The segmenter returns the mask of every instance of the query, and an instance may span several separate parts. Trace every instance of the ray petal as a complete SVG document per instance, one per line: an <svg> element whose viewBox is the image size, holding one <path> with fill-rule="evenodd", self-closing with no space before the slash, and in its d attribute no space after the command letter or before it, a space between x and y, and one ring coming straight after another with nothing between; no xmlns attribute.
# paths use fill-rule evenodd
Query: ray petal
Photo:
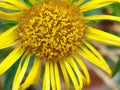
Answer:
<svg viewBox="0 0 120 90"><path fill-rule="evenodd" d="M84 63L78 55L74 53L73 56L83 71L84 74L86 78L84 81L85 81L85 85L88 86L90 83L90 77L87 69Z"/></svg>
<svg viewBox="0 0 120 90"><path fill-rule="evenodd" d="M21 9L15 6L4 2L0 2L0 7L7 9L15 10L19 10Z"/></svg>
<svg viewBox="0 0 120 90"><path fill-rule="evenodd" d="M54 67L55 71L53 72L55 72L55 76L56 86L57 89L55 90L61 90L61 86L59 73L58 68L57 62L54 62Z"/></svg>
<svg viewBox="0 0 120 90"><path fill-rule="evenodd" d="M71 66L75 72L79 82L79 89L81 90L83 86L83 80L82 75L76 63L72 57L67 57L67 59L66 57L67 61Z"/></svg>
<svg viewBox="0 0 120 90"><path fill-rule="evenodd" d="M6 31L3 35L1 34L0 33L0 37L8 36L9 34L15 30L18 26L19 25L16 25Z"/></svg>
<svg viewBox="0 0 120 90"><path fill-rule="evenodd" d="M104 59L98 51L89 43L85 41L84 40L84 44L95 54L98 59L99 57L99 59L108 69L109 71L109 67L110 66L106 65L106 63Z"/></svg>
<svg viewBox="0 0 120 90"><path fill-rule="evenodd" d="M59 62L62 73L65 81L66 90L70 90L70 82L68 74L63 63L62 62L61 60L60 62Z"/></svg>
<svg viewBox="0 0 120 90"><path fill-rule="evenodd" d="M50 90L50 61L46 61L45 64L45 69L43 82L43 86L42 90Z"/></svg>
<svg viewBox="0 0 120 90"><path fill-rule="evenodd" d="M22 67L22 62L24 59L23 57L23 60L21 60L20 64L19 64L17 72L14 79L12 90L19 90L20 85L22 81L27 70L30 58L31 55L28 55L26 58L24 63Z"/></svg>
<svg viewBox="0 0 120 90"><path fill-rule="evenodd" d="M51 83L52 90L56 90L55 78L54 65L52 64L54 64L51 60L50 65L50 77L51 81L50 79Z"/></svg>
<svg viewBox="0 0 120 90"><path fill-rule="evenodd" d="M16 47L4 60L0 63L0 76L2 74L12 66L21 56L24 52L26 50L21 46Z"/></svg>
<svg viewBox="0 0 120 90"><path fill-rule="evenodd" d="M120 17L109 15L93 15L85 17L86 20L111 20L120 22Z"/></svg>
<svg viewBox="0 0 120 90"><path fill-rule="evenodd" d="M1 11L0 12L0 18L2 19L15 21L19 21L22 14L22 12L17 12L9 13Z"/></svg>
<svg viewBox="0 0 120 90"><path fill-rule="evenodd" d="M14 45L18 43L19 42L21 42L17 39L19 38L18 31L15 29L19 26L15 25L17 26L14 26L7 30L1 34L0 35L0 43L1 41L0 45L0 49L3 49Z"/></svg>
<svg viewBox="0 0 120 90"><path fill-rule="evenodd" d="M23 60L24 59L25 59L28 54L28 52L25 52L21 58L21 60L16 72L14 79L12 88L16 86L13 86L17 83L17 79L20 73L21 69L21 64Z"/></svg>
<svg viewBox="0 0 120 90"><path fill-rule="evenodd" d="M73 4L77 6L78 6L85 1L83 0L78 0L78 1Z"/></svg>
<svg viewBox="0 0 120 90"><path fill-rule="evenodd" d="M37 73L35 77L38 77L34 79L33 84L37 84L40 80L41 72L41 62L42 64L41 60L40 63L39 61L40 65L38 69ZM40 60L40 59L39 58L39 60Z"/></svg>
<svg viewBox="0 0 120 90"><path fill-rule="evenodd" d="M31 7L29 7L24 3L19 0L0 0L0 2L6 2L14 5L23 10L29 9Z"/></svg>
<svg viewBox="0 0 120 90"><path fill-rule="evenodd" d="M75 90L79 90L80 88L78 84L77 78L73 70L69 64L65 59L63 62L66 69L72 81L75 88Z"/></svg>
<svg viewBox="0 0 120 90"><path fill-rule="evenodd" d="M6 43L2 43L1 41L0 45L0 49L2 49L10 47L18 44L19 43L21 42L19 40L15 40L17 41L11 42L10 41Z"/></svg>
<svg viewBox="0 0 120 90"><path fill-rule="evenodd" d="M90 62L97 66L103 70L111 76L112 72L108 65L107 64L104 59L95 48L91 47L93 46L88 43L87 42L83 43L87 46L81 46L79 51L78 51L80 55L81 55L85 58Z"/></svg>
<svg viewBox="0 0 120 90"><path fill-rule="evenodd" d="M34 5L37 3L36 0L29 0L31 4L32 3Z"/></svg>
<svg viewBox="0 0 120 90"><path fill-rule="evenodd" d="M116 2L120 2L120 0L92 0L90 1L89 1L81 6L80 5L80 10L81 12L85 12L90 10L99 8L113 3Z"/></svg>
<svg viewBox="0 0 120 90"><path fill-rule="evenodd" d="M64 1L69 2L69 3L73 0L61 0Z"/></svg>
<svg viewBox="0 0 120 90"><path fill-rule="evenodd" d="M40 73L40 71L38 71L41 66L41 63L39 59L37 58L35 58L35 60L31 69L24 83L20 86L19 90L24 90L30 86L30 85L34 84L35 77L36 78L39 80L39 77L36 77L37 73Z"/></svg>
<svg viewBox="0 0 120 90"><path fill-rule="evenodd" d="M112 34L105 32L101 30L97 29L87 26L87 30L88 29L86 33L86 38L87 38L91 40L99 42L105 44L116 46L120 47L120 37L118 37Z"/></svg>

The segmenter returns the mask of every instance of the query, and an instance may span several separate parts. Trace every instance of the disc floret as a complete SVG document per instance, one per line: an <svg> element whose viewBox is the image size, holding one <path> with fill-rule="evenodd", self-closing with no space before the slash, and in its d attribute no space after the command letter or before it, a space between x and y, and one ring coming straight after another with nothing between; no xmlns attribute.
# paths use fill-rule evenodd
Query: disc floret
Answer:
<svg viewBox="0 0 120 90"><path fill-rule="evenodd" d="M78 46L82 43L82 40L84 36L85 30L84 20L82 16L82 14L77 7L72 5L65 2L54 0L51 2L43 2L39 4L34 5L31 9L27 10L22 18L19 24L19 28L21 35L20 34L21 40L21 41L26 48L33 54L34 54L42 59L49 60L58 60L68 56L69 55L76 50Z"/></svg>

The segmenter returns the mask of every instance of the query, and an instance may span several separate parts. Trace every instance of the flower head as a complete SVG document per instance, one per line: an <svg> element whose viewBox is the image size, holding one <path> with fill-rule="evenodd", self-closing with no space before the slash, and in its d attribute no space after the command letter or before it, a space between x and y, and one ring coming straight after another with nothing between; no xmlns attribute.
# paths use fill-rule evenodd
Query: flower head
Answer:
<svg viewBox="0 0 120 90"><path fill-rule="evenodd" d="M60 75L59 71L60 69L64 78L66 90L70 90L70 78L76 90L81 90L84 85L89 85L90 81L89 74L85 65L81 57L83 57L90 62L103 70L110 75L113 73L103 58L100 54L87 40L91 40L106 44L120 47L120 38L111 34L102 31L95 28L93 28L86 24L87 21L92 20L109 20L120 21L120 17L113 16L109 15L100 15L84 16L83 13L87 11L101 7L110 4L114 2L120 2L119 0L102 0L98 1L92 0L82 4L83 0L77 0L79 1L71 0L42 0L37 2L36 0L30 0L26 3L22 1L18 0L0 0L0 7L12 10L17 10L14 12L9 13L4 11L0 11L0 18L2 19L16 21L18 22L18 24L10 28L4 32L0 34L0 49L3 49L14 46L13 50L0 64L0 74L2 74L6 71L20 58L20 62L14 78L12 90L23 90L29 87L29 86L38 82L40 78L40 74L44 72L43 85L42 90L50 90L51 87L54 90L61 90ZM25 75L28 70L30 60L33 60L33 63L31 67L27 76ZM42 71L41 67L45 67L45 71ZM34 55L34 59L30 58Z"/></svg>
<svg viewBox="0 0 120 90"><path fill-rule="evenodd" d="M74 51L75 51L78 46L80 45L86 29L85 28L84 20L81 13L80 13L78 8L70 5L70 3L68 3L60 1L53 0L53 1L44 2L40 4L37 4L30 9L25 12L25 14L20 21L19 28L21 35L21 40L24 46L29 49L30 53L31 52L42 59L51 60L61 59L68 56ZM74 12L74 17L73 15ZM32 38L29 38L30 37Z"/></svg>

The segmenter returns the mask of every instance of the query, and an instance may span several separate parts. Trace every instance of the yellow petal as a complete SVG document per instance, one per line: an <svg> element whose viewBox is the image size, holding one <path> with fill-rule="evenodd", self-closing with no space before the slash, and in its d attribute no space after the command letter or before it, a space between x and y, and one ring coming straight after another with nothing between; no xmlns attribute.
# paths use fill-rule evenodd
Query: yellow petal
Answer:
<svg viewBox="0 0 120 90"><path fill-rule="evenodd" d="M54 64L51 60L50 65L50 77L51 81L50 79L51 82L52 90L56 90L55 77L55 75Z"/></svg>
<svg viewBox="0 0 120 90"><path fill-rule="evenodd" d="M58 69L57 62L54 62L54 67L55 71L53 72L55 72L55 76L56 86L57 89L55 90L61 90L60 78Z"/></svg>
<svg viewBox="0 0 120 90"><path fill-rule="evenodd" d="M0 18L2 19L15 21L19 21L22 14L22 12L7 13L2 11L0 11Z"/></svg>
<svg viewBox="0 0 120 90"><path fill-rule="evenodd" d="M36 0L29 0L34 6L36 4Z"/></svg>
<svg viewBox="0 0 120 90"><path fill-rule="evenodd" d="M7 30L1 34L0 35L0 43L1 41L0 45L0 49L2 49L15 45L17 43L18 43L19 40L17 40L19 37L17 30L14 30L18 27L16 26L18 25L14 26L11 28Z"/></svg>
<svg viewBox="0 0 120 90"><path fill-rule="evenodd" d="M50 62L48 61L47 61L45 63L45 70L43 82L43 86L42 90L50 90L50 71L49 73L50 69L49 70L50 66Z"/></svg>
<svg viewBox="0 0 120 90"><path fill-rule="evenodd" d="M105 6L106 6L115 2L120 2L120 0L93 0L89 1L81 6L80 7L80 11L83 12L95 9Z"/></svg>
<svg viewBox="0 0 120 90"><path fill-rule="evenodd" d="M83 0L78 0L78 1L73 4L77 6L78 6L85 1Z"/></svg>
<svg viewBox="0 0 120 90"><path fill-rule="evenodd" d="M15 75L13 83L13 87L16 87L14 86L17 82L17 79L19 75L21 70L21 66L23 59L25 59L28 54L28 51L26 51L21 58L21 60L17 70Z"/></svg>
<svg viewBox="0 0 120 90"><path fill-rule="evenodd" d="M19 8L15 6L4 2L0 2L0 7L7 9L16 10L21 10Z"/></svg>
<svg viewBox="0 0 120 90"><path fill-rule="evenodd" d="M2 43L0 43L0 49L8 48L9 47L16 45L21 41L17 40L13 42L7 42L6 44Z"/></svg>
<svg viewBox="0 0 120 90"><path fill-rule="evenodd" d="M81 90L83 86L83 82L82 75L77 65L72 57L67 57L67 59L66 57L67 61L71 66L75 72L79 82L79 89Z"/></svg>
<svg viewBox="0 0 120 90"><path fill-rule="evenodd" d="M73 70L66 60L63 60L63 62L68 73L72 81L75 88L75 90L79 90L80 88L78 84L77 78Z"/></svg>
<svg viewBox="0 0 120 90"><path fill-rule="evenodd" d="M90 39L91 40L92 40L105 44L116 46L120 47L120 37L118 37L114 35L108 33L101 30L100 30L87 26L88 31L87 29L86 34L86 38Z"/></svg>
<svg viewBox="0 0 120 90"><path fill-rule="evenodd" d="M63 1L67 1L67 2L71 3L72 0L61 0Z"/></svg>
<svg viewBox="0 0 120 90"><path fill-rule="evenodd" d="M0 35L0 43L1 41L0 45L0 49L3 49L14 45L20 42L21 41L17 38L19 38L19 34L17 30L16 31L17 26L18 25L14 26L11 28L7 30L1 34Z"/></svg>
<svg viewBox="0 0 120 90"><path fill-rule="evenodd" d="M1 36L0 40L1 38L6 37L10 34L12 33L10 32L12 32L19 26L17 25L16 25L11 28L5 31L4 34L0 34L0 38Z"/></svg>
<svg viewBox="0 0 120 90"><path fill-rule="evenodd" d="M111 76L112 75L112 71L111 70L107 64L104 59L97 50L93 47L91 47L93 46L86 42L83 43L87 46L81 46L79 51L80 52L78 53L84 57L89 61L103 70Z"/></svg>
<svg viewBox="0 0 120 90"><path fill-rule="evenodd" d="M4 59L0 64L0 76L2 74L12 66L21 56L24 52L25 50L23 47L19 46L17 47Z"/></svg>
<svg viewBox="0 0 120 90"><path fill-rule="evenodd" d="M40 65L38 69L37 73L35 77L38 77L36 78L35 78L33 84L37 84L40 80L41 70L41 61L40 63L39 61ZM40 60L40 59L39 58L39 60Z"/></svg>
<svg viewBox="0 0 120 90"><path fill-rule="evenodd" d="M106 67L106 70L108 67L108 71L112 71L109 69L109 67L102 56L101 55L91 44L85 41L84 40L84 44L94 53L97 57Z"/></svg>
<svg viewBox="0 0 120 90"><path fill-rule="evenodd" d="M120 22L120 17L109 15L93 15L85 17L86 20L111 20Z"/></svg>
<svg viewBox="0 0 120 90"><path fill-rule="evenodd" d="M84 74L86 78L85 80L85 84L87 87L90 83L90 77L87 69L84 63L77 54L74 53L73 56L83 71Z"/></svg>
<svg viewBox="0 0 120 90"><path fill-rule="evenodd" d="M40 77L36 77L37 73L39 72L40 74L40 71L38 71L39 67L41 67L41 63L39 59L37 57L34 61L34 63L25 81L20 87L19 90L24 90L34 83L35 78L39 79L38 78Z"/></svg>
<svg viewBox="0 0 120 90"><path fill-rule="evenodd" d="M29 64L30 56L29 54L26 58L24 63L22 67L22 63L24 59L22 60L21 61L18 68L19 74L20 75L16 74L15 76L13 84L12 90L19 90L20 85L22 81L27 70L28 64Z"/></svg>
<svg viewBox="0 0 120 90"><path fill-rule="evenodd" d="M66 90L70 90L70 82L69 77L65 68L64 63L63 65L62 61L59 62L62 73L65 81Z"/></svg>
<svg viewBox="0 0 120 90"><path fill-rule="evenodd" d="M29 7L24 3L19 0L0 0L0 2L6 2L14 5L22 10L25 10L31 8Z"/></svg>

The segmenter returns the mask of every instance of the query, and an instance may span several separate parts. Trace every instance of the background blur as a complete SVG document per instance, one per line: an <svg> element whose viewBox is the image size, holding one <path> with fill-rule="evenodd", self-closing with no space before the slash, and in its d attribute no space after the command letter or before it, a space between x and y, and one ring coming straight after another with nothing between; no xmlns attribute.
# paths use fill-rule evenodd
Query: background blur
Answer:
<svg viewBox="0 0 120 90"><path fill-rule="evenodd" d="M100 51L100 52L104 57L108 63L111 68L113 72L113 76L111 78L109 77L102 71L96 67L89 63L86 63L89 70L90 75L91 79L91 83L90 86L87 87L82 90L120 90L120 48L104 45L98 43L92 42L92 43L96 48L96 49ZM97 28L101 29L107 32L111 33L120 37L120 24L119 22L107 21L93 21L88 23L90 24L90 25ZM0 76L0 90L10 90L11 86L18 63L18 62L14 64L4 75ZM109 14L113 15L120 16L120 4L118 3L114 3L114 4L107 6L103 8L98 9L85 13L86 17L87 15L100 14ZM9 21L7 21L0 19L0 33L6 30L10 27L14 25L19 22ZM4 50L0 50L0 62L7 56L12 49L10 48ZM28 90L40 90L41 86L40 82L39 84L29 87ZM64 87L64 84L61 82L62 87ZM3 9L1 8L0 8L1 11Z"/></svg>

